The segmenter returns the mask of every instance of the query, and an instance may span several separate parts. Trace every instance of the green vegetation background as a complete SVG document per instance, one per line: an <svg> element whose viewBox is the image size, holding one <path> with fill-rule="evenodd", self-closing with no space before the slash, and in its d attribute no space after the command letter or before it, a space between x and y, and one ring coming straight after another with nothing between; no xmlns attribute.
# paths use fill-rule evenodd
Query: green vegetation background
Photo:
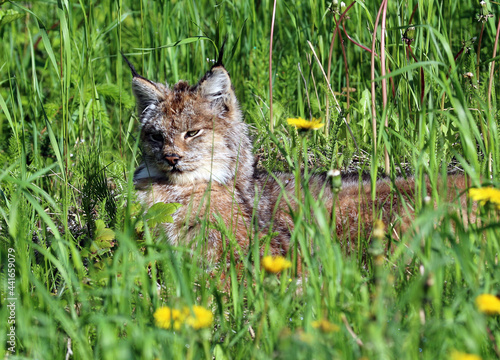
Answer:
<svg viewBox="0 0 500 360"><path fill-rule="evenodd" d="M9 353L9 297L15 297L15 352L8 359L123 359L340 358L345 359L448 358L454 350L481 355L484 359L499 356L500 328L498 317L486 317L474 307L474 300L480 293L499 293L499 215L494 208L481 207L478 223L466 224L456 211L457 205L446 205L436 179L451 170L467 173L472 185L497 184L500 157L497 110L497 70L492 74L498 6L495 2L414 0L387 2L385 51L393 82L388 82L388 102L383 102L381 61L374 57L376 136L372 136L371 53L352 42L371 48L374 23L381 3L369 0L355 2L342 23L343 48L336 35L331 63L331 85L340 103L340 116L321 70L307 42L311 43L325 72L338 12L328 1L277 1L272 63L274 135L269 133L269 46L273 6L270 0L212 1L67 1L0 2L0 250L1 264L0 353ZM249 253L240 282L232 262L229 288L220 287L221 269L206 270L200 248L194 255L157 240L152 226L135 203L131 176L138 160L138 122L130 86L131 75L119 52L123 51L144 77L173 84L181 79L194 83L210 68L225 37L228 37L224 60L252 133L261 166L273 170L299 171L300 163L315 171L332 169L369 171L372 179L385 170L393 177L411 172L416 180L414 233L402 237L387 229L385 240L396 244L397 251L386 254L380 244L359 237L357 254L345 255L321 205L306 195L297 214L293 241L298 244L309 274L300 288L289 270L279 279L261 272L258 257ZM153 318L155 309L163 305L180 308L195 303L211 309L215 317L214 328L195 331L187 327L174 331L156 328ZM321 118L329 125L309 137L307 150L301 147L300 136L286 125L286 117ZM322 318L340 326L337 332L323 332L311 325ZM410 46L403 39L411 21L416 30ZM427 194L423 184L424 175L431 180L432 194ZM380 24L376 34L376 53L381 51ZM308 250L309 241L319 247L312 257ZM425 196L430 195L437 206L425 206ZM316 221L298 216L311 210ZM15 283L9 275L10 264L15 264ZM389 167L385 168L384 147L388 149ZM355 89L347 102L347 87ZM384 255L383 264L372 260ZM231 233L226 231L231 252Z"/></svg>

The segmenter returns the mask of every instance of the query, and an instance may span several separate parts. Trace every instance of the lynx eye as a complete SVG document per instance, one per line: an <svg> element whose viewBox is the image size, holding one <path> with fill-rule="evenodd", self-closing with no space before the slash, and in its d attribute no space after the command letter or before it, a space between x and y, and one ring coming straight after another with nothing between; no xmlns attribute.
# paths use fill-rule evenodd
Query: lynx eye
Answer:
<svg viewBox="0 0 500 360"><path fill-rule="evenodd" d="M163 142L163 136L161 134L157 133L153 133L149 135L150 139L154 142L160 143Z"/></svg>
<svg viewBox="0 0 500 360"><path fill-rule="evenodd" d="M191 138L195 137L199 135L201 135L202 131L202 129L198 129L200 130L187 131L185 135L186 140L187 138Z"/></svg>

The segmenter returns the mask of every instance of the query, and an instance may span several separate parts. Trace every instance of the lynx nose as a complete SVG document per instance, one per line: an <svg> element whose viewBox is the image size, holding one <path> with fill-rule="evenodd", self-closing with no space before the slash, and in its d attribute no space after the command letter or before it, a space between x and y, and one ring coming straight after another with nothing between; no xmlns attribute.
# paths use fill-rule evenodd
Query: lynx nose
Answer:
<svg viewBox="0 0 500 360"><path fill-rule="evenodd" d="M175 166L178 162L180 160L180 156L176 154L169 154L165 155L165 157L166 161L172 166Z"/></svg>

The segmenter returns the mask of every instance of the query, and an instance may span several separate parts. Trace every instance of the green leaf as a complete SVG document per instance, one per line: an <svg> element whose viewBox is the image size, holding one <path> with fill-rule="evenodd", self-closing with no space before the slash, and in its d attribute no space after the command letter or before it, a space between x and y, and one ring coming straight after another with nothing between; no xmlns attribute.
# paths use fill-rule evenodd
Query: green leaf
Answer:
<svg viewBox="0 0 500 360"><path fill-rule="evenodd" d="M393 71L383 76L376 77L373 81L375 82L392 77L408 72L417 68L431 66L431 65L435 65L445 67L447 65L442 62L436 61L421 61L423 62L413 63Z"/></svg>
<svg viewBox="0 0 500 360"><path fill-rule="evenodd" d="M225 354L222 348L219 344L217 344L214 349L213 354L213 358L216 360L227 360L228 358Z"/></svg>
<svg viewBox="0 0 500 360"><path fill-rule="evenodd" d="M84 248L83 247L80 251L80 256L83 258L88 258L92 256L90 255L92 255L90 251Z"/></svg>
<svg viewBox="0 0 500 360"><path fill-rule="evenodd" d="M171 215L180 208L181 204L175 203L168 203L160 202L153 205L148 211L145 215L145 219L150 227L155 227L159 223L166 223L164 222L172 223L173 219Z"/></svg>
<svg viewBox="0 0 500 360"><path fill-rule="evenodd" d="M205 36L193 36L195 37L190 37L182 39L170 44L162 46L151 48L136 48L136 50L143 51L150 51L165 48L173 47L181 45L183 45L195 42L202 40L207 40L213 43L213 41L209 38Z"/></svg>
<svg viewBox="0 0 500 360"><path fill-rule="evenodd" d="M11 9L5 11L1 10L0 11L0 27L1 27L24 16L24 14L23 14Z"/></svg>
<svg viewBox="0 0 500 360"><path fill-rule="evenodd" d="M96 226L94 237L94 241L91 247L91 251L94 252L101 250L111 249L114 245L115 234L113 230L106 228L103 220L97 220L95 224Z"/></svg>
<svg viewBox="0 0 500 360"><path fill-rule="evenodd" d="M141 220L137 221L137 222L135 226L135 229L137 233L140 233L144 231L144 222Z"/></svg>
<svg viewBox="0 0 500 360"><path fill-rule="evenodd" d="M360 106L360 111L363 115L368 114L371 106L371 94L369 90L368 89L364 89L362 93L362 94L361 98L359 102Z"/></svg>

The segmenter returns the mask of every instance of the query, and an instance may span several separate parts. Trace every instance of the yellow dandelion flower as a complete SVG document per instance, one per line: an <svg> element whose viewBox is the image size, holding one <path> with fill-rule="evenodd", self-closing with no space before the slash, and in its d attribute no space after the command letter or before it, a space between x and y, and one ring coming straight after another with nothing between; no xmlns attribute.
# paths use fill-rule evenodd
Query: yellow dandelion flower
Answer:
<svg viewBox="0 0 500 360"><path fill-rule="evenodd" d="M480 311L488 315L500 315L500 300L497 296L489 294L482 294L477 297L475 301L476 305Z"/></svg>
<svg viewBox="0 0 500 360"><path fill-rule="evenodd" d="M263 267L267 272L272 273L279 273L285 269L289 268L292 265L290 261L281 256L264 256L266 257L262 258L261 263Z"/></svg>
<svg viewBox="0 0 500 360"><path fill-rule="evenodd" d="M325 124L321 123L321 119L316 119L314 118L310 121L300 118L288 118L287 121L288 125L296 127L299 130L317 130L323 127L324 125Z"/></svg>
<svg viewBox="0 0 500 360"><path fill-rule="evenodd" d="M173 309L169 307L160 307L155 311L154 315L155 321L157 326L161 328L179 330L184 321L186 317L184 313L177 309Z"/></svg>
<svg viewBox="0 0 500 360"><path fill-rule="evenodd" d="M481 188L473 188L469 189L469 197L473 200L478 202L482 205L488 202L490 202L496 205L497 209L500 209L500 190L490 187L485 187Z"/></svg>
<svg viewBox="0 0 500 360"><path fill-rule="evenodd" d="M188 308L185 309L189 315L186 319L185 323L191 327L196 330L203 328L207 328L211 326L213 322L213 315L211 311L201 306L194 305L190 312Z"/></svg>
<svg viewBox="0 0 500 360"><path fill-rule="evenodd" d="M474 354L470 354L457 351L453 351L451 354L451 359L454 360L481 360L483 359L479 356Z"/></svg>
<svg viewBox="0 0 500 360"><path fill-rule="evenodd" d="M319 329L321 332L326 333L338 332L340 329L338 325L332 323L325 319L321 319L323 320L317 320L312 322L312 326L315 328Z"/></svg>

